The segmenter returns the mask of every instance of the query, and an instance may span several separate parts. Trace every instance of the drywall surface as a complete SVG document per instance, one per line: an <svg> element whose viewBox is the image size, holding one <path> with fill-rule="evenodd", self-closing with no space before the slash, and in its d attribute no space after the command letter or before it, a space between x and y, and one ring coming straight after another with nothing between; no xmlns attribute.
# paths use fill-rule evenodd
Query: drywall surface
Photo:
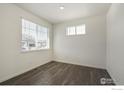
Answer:
<svg viewBox="0 0 124 93"><path fill-rule="evenodd" d="M21 52L21 18L24 18L39 24L45 26L49 27L50 31L50 38L51 42L49 43L52 43L52 32L51 34L52 29L52 25L48 22L43 19L40 18L20 8L13 4L0 4L0 82L1 82L15 76L27 71L38 66L48 62L52 60L52 44L50 45L50 49L48 50L42 50L38 51L26 52L25 53Z"/></svg>
<svg viewBox="0 0 124 93"><path fill-rule="evenodd" d="M124 11L123 13L124 9L124 4L112 4L112 5L107 15L107 69L109 73L114 80L115 83L118 84L124 84Z"/></svg>
<svg viewBox="0 0 124 93"><path fill-rule="evenodd" d="M98 16L90 17L83 19L79 19L70 21L57 24L55 24L53 28L54 28L54 45L53 43L54 49L53 48L54 53L54 60L57 61L65 62L75 64L88 66L100 68L105 68L106 66L106 31L106 16L102 15L103 16ZM71 26L79 25L81 24L85 24L86 26L86 33L85 35L73 36L66 36L66 27Z"/></svg>

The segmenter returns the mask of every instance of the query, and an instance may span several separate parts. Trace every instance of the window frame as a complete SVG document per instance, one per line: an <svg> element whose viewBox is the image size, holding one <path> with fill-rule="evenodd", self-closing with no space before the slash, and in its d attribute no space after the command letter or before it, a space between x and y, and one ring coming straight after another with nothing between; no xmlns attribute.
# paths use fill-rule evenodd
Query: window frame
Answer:
<svg viewBox="0 0 124 93"><path fill-rule="evenodd" d="M20 45L21 47L21 52L33 52L43 50L50 50L50 37L49 32L50 34L49 27L42 25L32 21L32 20L22 17L21 18L21 41L20 39L21 43ZM22 20L25 20L30 22L36 24L36 31L38 31L37 28L38 30L38 26L39 26L43 27L47 29L47 43L48 45L47 46L49 47L45 48L38 48L31 50L32 49L27 50L23 50L22 47L22 41L23 43L22 36L23 36L22 31L23 29Z"/></svg>
<svg viewBox="0 0 124 93"><path fill-rule="evenodd" d="M84 24L80 24L78 25L67 26L66 29L66 36L74 36L85 35L86 33L86 25ZM77 34L78 30L77 32L77 27L80 26L84 26L85 32L82 32L82 34ZM69 31L68 29L72 27L76 28L75 29L74 33L75 31L75 34L69 34L68 35Z"/></svg>

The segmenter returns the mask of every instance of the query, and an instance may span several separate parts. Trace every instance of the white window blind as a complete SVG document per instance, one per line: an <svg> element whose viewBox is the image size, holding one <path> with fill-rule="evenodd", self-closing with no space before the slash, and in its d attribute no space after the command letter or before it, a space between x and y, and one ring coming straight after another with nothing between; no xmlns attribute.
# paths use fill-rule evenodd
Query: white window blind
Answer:
<svg viewBox="0 0 124 93"><path fill-rule="evenodd" d="M72 27L68 27L67 30L67 35L75 35L75 27L74 26Z"/></svg>
<svg viewBox="0 0 124 93"><path fill-rule="evenodd" d="M78 35L85 34L85 25L78 25L80 26L76 26L76 34Z"/></svg>

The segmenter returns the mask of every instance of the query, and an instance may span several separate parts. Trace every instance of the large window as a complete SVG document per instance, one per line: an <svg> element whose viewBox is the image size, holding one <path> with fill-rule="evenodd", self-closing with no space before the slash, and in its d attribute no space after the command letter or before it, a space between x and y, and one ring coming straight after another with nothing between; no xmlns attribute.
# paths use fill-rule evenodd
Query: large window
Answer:
<svg viewBox="0 0 124 93"><path fill-rule="evenodd" d="M86 33L85 28L85 24L81 24L83 25L73 26L67 27L66 31L66 35L70 36L71 35L82 35Z"/></svg>
<svg viewBox="0 0 124 93"><path fill-rule="evenodd" d="M22 20L22 42L21 40L22 46L22 51L38 50L43 49L48 49L49 47L49 33L48 28L34 23L30 21L23 19Z"/></svg>

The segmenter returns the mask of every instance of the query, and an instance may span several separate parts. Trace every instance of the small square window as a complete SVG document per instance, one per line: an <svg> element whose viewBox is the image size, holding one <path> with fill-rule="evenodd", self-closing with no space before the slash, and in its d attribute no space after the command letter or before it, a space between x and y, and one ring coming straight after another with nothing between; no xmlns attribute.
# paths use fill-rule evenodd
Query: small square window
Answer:
<svg viewBox="0 0 124 93"><path fill-rule="evenodd" d="M80 26L76 26L76 34L79 35L85 34L85 25L78 25Z"/></svg>
<svg viewBox="0 0 124 93"><path fill-rule="evenodd" d="M67 33L65 34L70 35L75 35L75 27L74 26L72 27L68 27L67 29Z"/></svg>

